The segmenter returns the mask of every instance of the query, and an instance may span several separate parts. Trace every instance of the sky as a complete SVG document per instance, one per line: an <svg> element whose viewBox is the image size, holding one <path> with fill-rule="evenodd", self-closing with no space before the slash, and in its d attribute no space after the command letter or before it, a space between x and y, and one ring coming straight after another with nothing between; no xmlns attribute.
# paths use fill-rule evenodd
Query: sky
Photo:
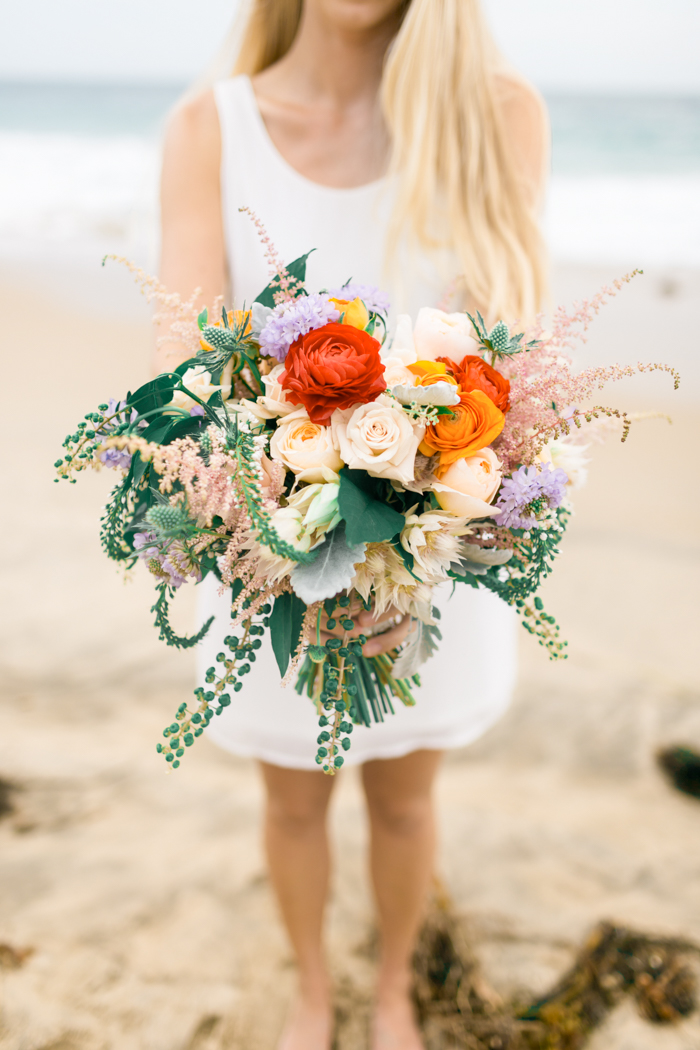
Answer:
<svg viewBox="0 0 700 1050"><path fill-rule="evenodd" d="M482 0L498 42L509 60L545 91L700 94L700 0ZM0 79L83 81L188 81L196 77L212 58L232 19L237 0L60 0L5 0L0 47Z"/></svg>

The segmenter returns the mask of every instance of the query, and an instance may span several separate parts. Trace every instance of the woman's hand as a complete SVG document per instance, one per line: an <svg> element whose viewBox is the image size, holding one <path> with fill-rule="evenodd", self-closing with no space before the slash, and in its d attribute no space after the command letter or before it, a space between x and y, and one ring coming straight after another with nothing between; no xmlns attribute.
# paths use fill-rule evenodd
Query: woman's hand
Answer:
<svg viewBox="0 0 700 1050"><path fill-rule="evenodd" d="M399 619L396 623L381 634L375 634L363 645L363 654L368 657L375 656L396 648L405 641L411 626L411 618L409 614L402 615L392 606L378 617L373 610L365 610L361 603L355 602L348 607L336 609L332 619L337 623L331 631L324 629L328 618L322 611L321 644L325 644L331 638L344 636L345 632L341 621L348 616L355 621L355 628L347 634L353 639L371 630L376 631L385 623Z"/></svg>

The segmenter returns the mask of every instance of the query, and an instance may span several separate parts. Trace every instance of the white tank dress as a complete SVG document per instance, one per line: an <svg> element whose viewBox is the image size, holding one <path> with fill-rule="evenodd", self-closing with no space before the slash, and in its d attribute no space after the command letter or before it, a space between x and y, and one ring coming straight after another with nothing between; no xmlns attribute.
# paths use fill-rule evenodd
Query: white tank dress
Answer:
<svg viewBox="0 0 700 1050"><path fill-rule="evenodd" d="M306 179L285 161L267 134L249 78L242 76L218 82L215 93L222 135L222 211L233 299L237 307L251 303L270 279L257 232L242 207L251 208L265 226L285 263L313 249L307 268L307 288L312 291L343 284L347 279L376 285L401 296L401 310L415 315L421 306L436 306L444 293L444 281L429 258L411 259L408 272L404 264L400 293L383 278L384 238L391 192L386 180L351 189L328 188ZM441 614L442 642L438 653L421 668L422 685L415 689L417 704L409 709L397 700L383 723L355 727L345 765L399 757L420 749L447 749L463 746L477 739L502 716L509 704L516 673L516 618L512 610L493 594L461 584L438 587L435 602ZM233 694L231 705L211 723L207 734L217 745L237 755L254 757L282 767L315 770L319 715L310 699L296 693L293 684L283 688L267 634L239 694ZM218 581L210 574L198 587L198 623L213 615L217 618L197 650L198 681L202 682L229 632L230 592L220 595Z"/></svg>

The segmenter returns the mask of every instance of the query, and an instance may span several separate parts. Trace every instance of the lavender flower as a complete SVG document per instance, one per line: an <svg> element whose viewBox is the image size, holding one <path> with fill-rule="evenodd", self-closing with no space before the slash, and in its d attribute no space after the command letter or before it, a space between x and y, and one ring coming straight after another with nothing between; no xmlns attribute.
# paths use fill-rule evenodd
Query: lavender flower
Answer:
<svg viewBox="0 0 700 1050"><path fill-rule="evenodd" d="M114 448L110 448L100 453L99 460L106 466L111 469L119 469L128 470L131 464L132 459L132 455L126 451Z"/></svg>
<svg viewBox="0 0 700 1050"><path fill-rule="evenodd" d="M259 342L262 354L275 357L278 361L283 362L291 345L297 338L323 326L329 322L338 320L340 313L330 302L326 295L310 294L292 301L279 304L274 310L260 333Z"/></svg>
<svg viewBox="0 0 700 1050"><path fill-rule="evenodd" d="M383 314L387 314L390 308L390 302L388 296L376 286L353 282L327 291L328 296L340 299L351 300L358 298L362 299L369 311Z"/></svg>
<svg viewBox="0 0 700 1050"><path fill-rule="evenodd" d="M539 467L521 467L503 481L495 511L500 526L527 530L535 526L538 518L544 510L558 507L563 501L568 480L566 473L560 468L554 469L549 462Z"/></svg>
<svg viewBox="0 0 700 1050"><path fill-rule="evenodd" d="M186 580L186 576L182 575L182 570L174 564L160 548L154 544L156 537L154 532L135 533L134 540L134 548L138 553L139 559L148 562L155 560L161 569L156 573L167 581L168 585L177 590ZM201 575L197 574L197 580L201 579Z"/></svg>

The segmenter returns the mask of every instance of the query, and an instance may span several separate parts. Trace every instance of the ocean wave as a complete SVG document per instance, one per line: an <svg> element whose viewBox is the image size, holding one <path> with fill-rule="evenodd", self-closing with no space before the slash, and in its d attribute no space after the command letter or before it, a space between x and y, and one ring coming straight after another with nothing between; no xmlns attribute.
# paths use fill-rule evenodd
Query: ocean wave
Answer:
<svg viewBox="0 0 700 1050"><path fill-rule="evenodd" d="M41 252L43 246L95 245L126 254L139 244L153 244L156 237L159 146L153 139L121 136L90 137L16 131L0 131L0 238L4 257L19 249ZM619 264L632 266L659 265L700 266L700 175L557 175L552 178L545 215L545 229L553 258L574 262Z"/></svg>

